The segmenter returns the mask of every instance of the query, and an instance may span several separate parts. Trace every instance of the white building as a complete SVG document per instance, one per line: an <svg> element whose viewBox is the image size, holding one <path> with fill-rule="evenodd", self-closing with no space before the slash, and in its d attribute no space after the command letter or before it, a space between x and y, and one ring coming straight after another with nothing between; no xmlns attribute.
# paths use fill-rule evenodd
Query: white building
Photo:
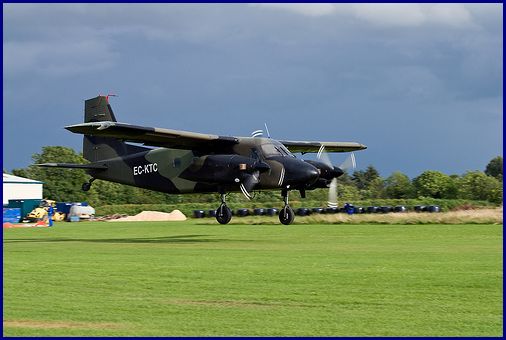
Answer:
<svg viewBox="0 0 506 340"><path fill-rule="evenodd" d="M8 204L8 201L12 199L42 199L43 195L43 182L38 181L3 173L3 205Z"/></svg>

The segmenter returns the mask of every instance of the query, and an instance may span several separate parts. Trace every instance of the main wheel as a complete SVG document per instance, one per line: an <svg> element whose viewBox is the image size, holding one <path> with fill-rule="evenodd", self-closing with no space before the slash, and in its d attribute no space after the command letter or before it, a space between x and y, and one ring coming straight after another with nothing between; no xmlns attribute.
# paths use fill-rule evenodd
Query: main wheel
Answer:
<svg viewBox="0 0 506 340"><path fill-rule="evenodd" d="M280 222L285 225L290 225L294 220L295 214L293 210L290 206L286 205L285 207L280 210L279 217Z"/></svg>
<svg viewBox="0 0 506 340"><path fill-rule="evenodd" d="M225 224L229 223L232 217L232 211L224 204L222 204L216 211L216 220L221 224Z"/></svg>
<svg viewBox="0 0 506 340"><path fill-rule="evenodd" d="M83 183L82 188L83 191L89 191L91 187L91 183L85 182L87 183Z"/></svg>

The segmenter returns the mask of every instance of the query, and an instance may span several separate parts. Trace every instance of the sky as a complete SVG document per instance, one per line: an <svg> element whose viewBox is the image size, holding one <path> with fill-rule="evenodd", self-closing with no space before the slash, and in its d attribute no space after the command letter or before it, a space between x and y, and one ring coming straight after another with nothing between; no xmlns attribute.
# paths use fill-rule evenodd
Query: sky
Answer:
<svg viewBox="0 0 506 340"><path fill-rule="evenodd" d="M299 4L3 4L3 168L7 170L29 166L33 153L40 153L43 146L60 144L81 151L82 136L67 131L62 127L83 121L84 100L102 94L117 94L110 101L119 122L223 135L247 136L267 123L272 138L291 140L353 141L368 145L368 150L356 152L357 170L373 164L384 178L398 170L413 178L426 170L438 170L448 174L461 174L470 170L484 170L490 159L502 154L503 118L503 11L502 4ZM346 159L347 154L332 154L331 159L337 166Z"/></svg>

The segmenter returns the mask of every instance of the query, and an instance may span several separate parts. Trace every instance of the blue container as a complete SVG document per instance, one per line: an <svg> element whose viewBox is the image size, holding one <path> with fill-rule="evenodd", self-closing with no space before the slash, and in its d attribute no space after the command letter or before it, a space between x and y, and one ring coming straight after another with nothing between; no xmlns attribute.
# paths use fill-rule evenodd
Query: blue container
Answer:
<svg viewBox="0 0 506 340"><path fill-rule="evenodd" d="M67 214L70 212L70 209L73 204L74 203L62 202L57 202L56 205L56 210L61 212Z"/></svg>
<svg viewBox="0 0 506 340"><path fill-rule="evenodd" d="M75 205L80 206L88 206L88 202L57 202L56 205L56 210L63 213L68 214L69 214L70 210L71 207Z"/></svg>
<svg viewBox="0 0 506 340"><path fill-rule="evenodd" d="M354 206L352 205L353 204L345 203L344 208L344 212L346 212L346 213L351 215L352 214L355 212Z"/></svg>
<svg viewBox="0 0 506 340"><path fill-rule="evenodd" d="M3 208L3 223L19 223L21 219L21 208Z"/></svg>
<svg viewBox="0 0 506 340"><path fill-rule="evenodd" d="M38 207L41 201L40 199L27 199L23 200L9 200L8 208L20 208L22 217L26 217L32 210Z"/></svg>

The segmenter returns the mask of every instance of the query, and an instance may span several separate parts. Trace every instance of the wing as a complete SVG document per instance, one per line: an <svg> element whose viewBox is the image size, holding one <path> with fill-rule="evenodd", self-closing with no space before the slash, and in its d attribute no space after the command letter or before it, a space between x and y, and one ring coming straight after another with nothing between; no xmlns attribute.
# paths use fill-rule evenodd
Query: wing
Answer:
<svg viewBox="0 0 506 340"><path fill-rule="evenodd" d="M238 138L234 137L222 136L169 129L139 126L109 121L103 122L94 122L78 124L65 127L68 130L75 133L104 137L111 137L130 142L141 143L145 145L190 150L212 150L231 146L238 143Z"/></svg>
<svg viewBox="0 0 506 340"><path fill-rule="evenodd" d="M326 152L348 152L367 149L367 146L359 143L353 142L331 142L309 141L279 141L292 152L295 153L299 152L303 153L318 153L323 146Z"/></svg>

